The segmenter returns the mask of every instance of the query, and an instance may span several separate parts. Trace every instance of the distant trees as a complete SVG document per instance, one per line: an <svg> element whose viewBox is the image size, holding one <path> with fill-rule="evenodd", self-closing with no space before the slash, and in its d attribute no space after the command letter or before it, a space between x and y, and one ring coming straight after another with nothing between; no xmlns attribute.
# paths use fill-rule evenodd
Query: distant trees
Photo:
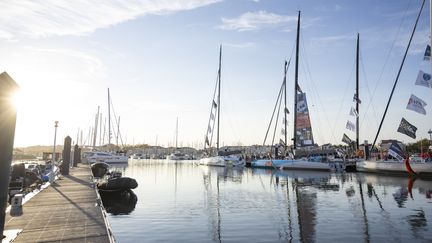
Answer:
<svg viewBox="0 0 432 243"><path fill-rule="evenodd" d="M406 149L406 151L410 154L416 153L420 153L422 152L424 153L428 151L429 146L431 146L430 141L427 139L423 139L413 143L411 143L407 144Z"/></svg>

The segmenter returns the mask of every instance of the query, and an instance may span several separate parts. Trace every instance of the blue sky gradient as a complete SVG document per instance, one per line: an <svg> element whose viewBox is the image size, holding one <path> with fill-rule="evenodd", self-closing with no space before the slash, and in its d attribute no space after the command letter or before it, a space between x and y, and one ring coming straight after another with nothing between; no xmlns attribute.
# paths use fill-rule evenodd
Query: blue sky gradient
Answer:
<svg viewBox="0 0 432 243"><path fill-rule="evenodd" d="M299 84L307 94L316 143L341 143L342 134L346 133L353 139L355 134L345 129L350 108L355 87L355 57L356 33L360 32L361 44L361 110L360 139L372 141L376 131L420 6L421 0L379 1L289 1L267 0L256 1L242 0L223 1L207 0L137 1L53 1L3 1L0 5L0 70L8 72L22 88L23 100L18 111L15 146L52 145L54 120L60 121L59 137L70 135L75 141L78 129L83 130L85 140L99 105L104 118L107 112L106 89L110 88L116 114L121 116L121 132L125 143L174 144L175 121L179 116L179 140L182 146L201 146L204 140L214 84L217 72L219 44L223 45L222 68L222 122L221 137L224 145L261 144L283 76L284 59L294 58L297 11L302 10ZM422 62L422 56L429 39L429 7L427 2L424 10L383 128L380 139L396 138L406 142L415 141L396 131L402 116L418 127L417 136L425 139L432 123L432 90L414 85L419 68L430 73L430 64ZM427 103L426 116L404 109L412 92ZM289 110L293 111L294 59L288 73L288 88ZM289 120L289 136L292 136L292 116Z"/></svg>

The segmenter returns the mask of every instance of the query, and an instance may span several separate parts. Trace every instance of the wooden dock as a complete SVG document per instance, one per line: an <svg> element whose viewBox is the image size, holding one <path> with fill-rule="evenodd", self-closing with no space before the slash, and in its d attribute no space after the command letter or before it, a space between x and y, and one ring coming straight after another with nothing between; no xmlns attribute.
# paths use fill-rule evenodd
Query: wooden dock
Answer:
<svg viewBox="0 0 432 243"><path fill-rule="evenodd" d="M9 230L22 229L21 233L15 238L14 242L113 242L114 238L107 222L104 212L98 204L100 201L92 183L90 166L86 164L80 164L70 170L70 175L62 177L50 186L39 193L22 206L22 215L12 217L9 213L6 218L5 230Z"/></svg>

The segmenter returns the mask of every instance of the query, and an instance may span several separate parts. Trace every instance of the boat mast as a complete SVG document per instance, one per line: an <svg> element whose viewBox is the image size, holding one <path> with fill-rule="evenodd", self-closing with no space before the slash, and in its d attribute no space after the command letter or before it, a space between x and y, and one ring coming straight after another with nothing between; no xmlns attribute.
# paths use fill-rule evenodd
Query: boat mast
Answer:
<svg viewBox="0 0 432 243"><path fill-rule="evenodd" d="M294 101L294 131L293 136L294 134L293 141L293 149L295 150L297 146L296 145L297 141L296 136L297 116L297 99L298 79L298 75L299 55L299 48L300 28L300 16L301 12L299 10L298 15L297 31L296 48L296 57L295 70L295 74Z"/></svg>
<svg viewBox="0 0 432 243"><path fill-rule="evenodd" d="M177 116L176 123L176 135L175 140L176 138L175 142L175 146L177 150L178 146L178 118Z"/></svg>
<svg viewBox="0 0 432 243"><path fill-rule="evenodd" d="M93 144L93 150L95 150L97 137L98 126L99 120L99 112L100 108L98 105L98 109L95 119L95 125L93 135L93 141L92 146Z"/></svg>
<svg viewBox="0 0 432 243"><path fill-rule="evenodd" d="M217 117L218 115L217 128L217 141L216 143L217 147L217 151L219 151L219 140L220 122L220 106L221 106L220 102L221 84L221 61L222 45L220 45L219 65L218 74L218 103L217 101L218 108Z"/></svg>
<svg viewBox="0 0 432 243"><path fill-rule="evenodd" d="M286 82L287 66L287 62L285 59L284 72L284 79L283 83L284 89L284 152L286 156L287 150L287 115L288 111L287 106L287 97Z"/></svg>
<svg viewBox="0 0 432 243"><path fill-rule="evenodd" d="M108 150L111 143L111 127L110 120L111 122L110 117L110 96L109 87L108 90Z"/></svg>
<svg viewBox="0 0 432 243"><path fill-rule="evenodd" d="M359 92L359 32L357 35L357 41L356 60L356 101L355 99L356 105L356 114L357 112L356 119L356 148L358 151L359 147L359 105L360 101Z"/></svg>
<svg viewBox="0 0 432 243"><path fill-rule="evenodd" d="M430 17L429 15L430 19L430 46L432 49L432 0L429 1L430 5L430 13L429 11ZM431 73L432 71L432 57L430 58L431 64Z"/></svg>
<svg viewBox="0 0 432 243"><path fill-rule="evenodd" d="M418 13L416 21L412 32L406 49L397 75L391 92L385 109L382 119L379 126L378 130L373 142L371 149L375 146L376 141L378 137L389 106L393 95L394 91L399 79L400 74L410 46L419 20L421 13L425 3L425 0L423 0L422 3L419 13Z"/></svg>

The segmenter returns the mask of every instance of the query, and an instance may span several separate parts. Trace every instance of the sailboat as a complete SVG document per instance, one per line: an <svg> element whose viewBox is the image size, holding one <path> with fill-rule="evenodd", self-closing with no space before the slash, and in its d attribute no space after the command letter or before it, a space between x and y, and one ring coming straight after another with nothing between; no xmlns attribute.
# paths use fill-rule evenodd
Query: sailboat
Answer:
<svg viewBox="0 0 432 243"><path fill-rule="evenodd" d="M96 151L88 152L86 159L89 163L102 162L110 164L111 163L128 163L128 158L129 157L124 154L109 151L111 146L111 101L109 89L108 87L108 146L107 144L108 151ZM116 132L119 133L119 131Z"/></svg>
<svg viewBox="0 0 432 243"><path fill-rule="evenodd" d="M284 136L279 145L283 146L283 154L279 155L276 152L274 156L270 152L269 158L256 160L251 162L251 167L260 168L298 169L322 170L329 171L333 168L329 163L317 162L307 159L294 159L294 155L288 156L287 139L287 118L288 110L286 106L286 78L288 63L285 62L283 83L280 89L277 102L274 110L276 110L277 106L281 106L283 97L285 103L283 120L284 128L282 132ZM295 79L294 94L294 127L293 150L294 154L297 147L302 147L313 146L314 144L310 120L306 98L306 94L302 92L298 83L299 46L300 30L300 10L298 16L297 30L296 53ZM267 131L266 138L273 119L274 111ZM276 124L274 129L276 132ZM272 145L274 140L273 138Z"/></svg>
<svg viewBox="0 0 432 243"><path fill-rule="evenodd" d="M412 176L421 175L432 176L432 163L423 161L410 161L409 156L405 154L400 146L397 142L393 142L390 146L388 152L395 159L383 159L383 158L376 160L370 158L369 153L369 147L366 146L365 156L366 156L365 160L357 162L356 165L358 171L381 173L392 173L414 175ZM377 140L395 89L398 82L401 71L417 26L419 19L425 3L425 0L423 1L420 9L409 41L397 75L384 112L377 132L371 148L373 149ZM410 100L406 108L420 113L426 115L426 111L424 110L425 102L412 94ZM416 139L415 131L416 133L417 128L406 120L403 117L397 131ZM432 89L431 75L420 71L415 85L425 86ZM425 54L425 60L431 61L430 46L427 46ZM431 19L432 21L432 15L430 12Z"/></svg>
<svg viewBox="0 0 432 243"><path fill-rule="evenodd" d="M175 145L176 151L167 156L167 159L170 160L188 160L191 158L188 155L183 153L178 150L178 118L177 116L176 123L176 130L175 141Z"/></svg>
<svg viewBox="0 0 432 243"><path fill-rule="evenodd" d="M221 64L222 48L221 44L219 54L219 65L217 79L213 97L211 107L210 117L209 119L207 133L206 131L204 150L208 149L211 150L212 141L214 133L214 128L216 123L217 134L216 137L216 150L213 155L209 154L205 157L200 159L199 162L200 165L217 166L225 167L228 166L244 166L245 162L235 155L228 151L219 151L220 139L219 135L220 131L220 117L221 101L220 97L221 85ZM234 151L235 154L238 151Z"/></svg>

